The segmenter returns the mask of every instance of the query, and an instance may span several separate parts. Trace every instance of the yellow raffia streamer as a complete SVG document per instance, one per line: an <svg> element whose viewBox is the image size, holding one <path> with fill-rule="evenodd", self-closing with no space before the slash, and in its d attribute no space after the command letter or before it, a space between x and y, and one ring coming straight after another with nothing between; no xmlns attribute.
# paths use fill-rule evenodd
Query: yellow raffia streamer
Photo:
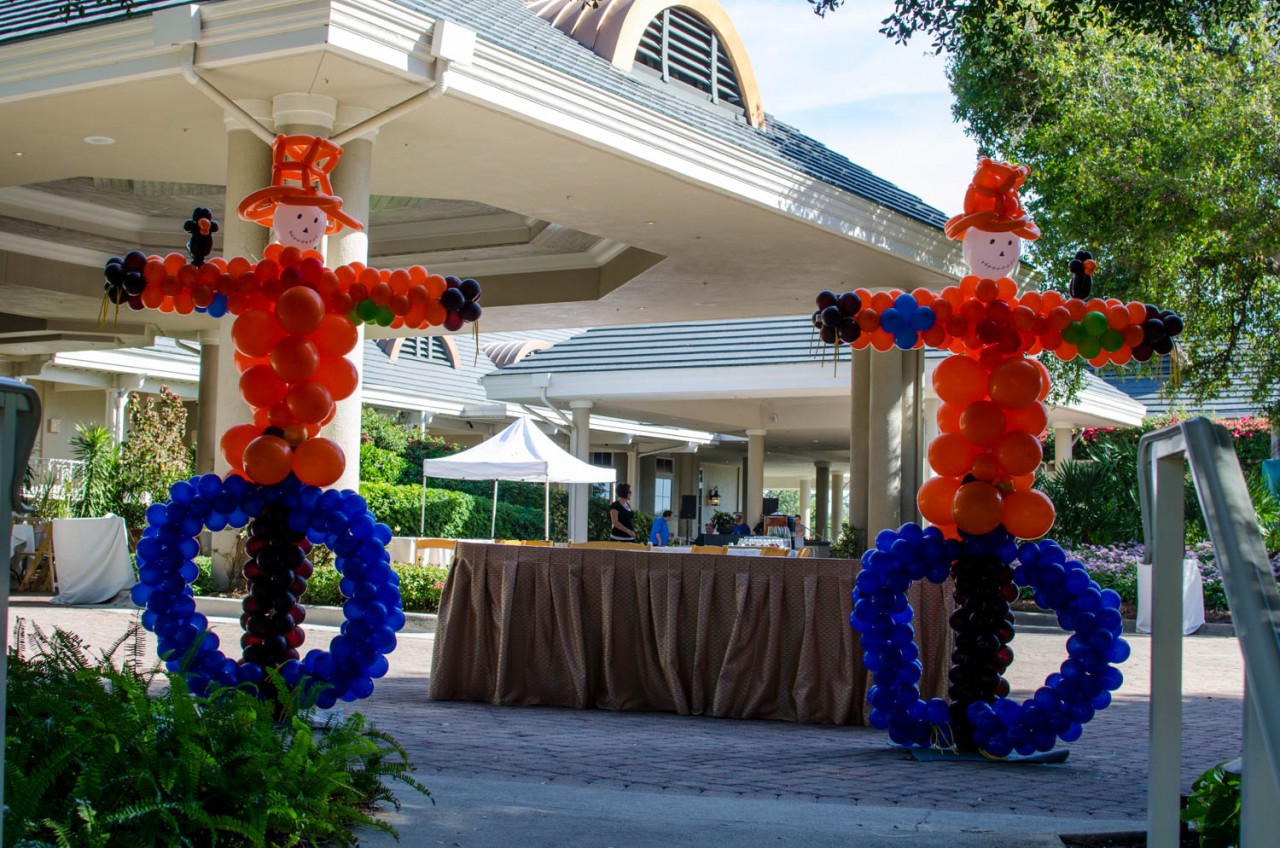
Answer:
<svg viewBox="0 0 1280 848"><path fill-rule="evenodd" d="M97 328L102 328L106 325L109 308L109 299L106 291L104 288L97 324Z"/></svg>

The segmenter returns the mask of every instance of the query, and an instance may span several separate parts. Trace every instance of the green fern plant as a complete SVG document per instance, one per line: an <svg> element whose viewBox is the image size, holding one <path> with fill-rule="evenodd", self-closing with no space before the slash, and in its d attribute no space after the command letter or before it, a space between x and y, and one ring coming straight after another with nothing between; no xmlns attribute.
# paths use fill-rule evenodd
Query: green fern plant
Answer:
<svg viewBox="0 0 1280 848"><path fill-rule="evenodd" d="M278 697L264 700L249 692L229 689L202 696L191 695L181 678L142 664L144 634L136 621L128 634L95 658L81 638L61 630L48 634L19 622L10 659L6 780L5 847L31 843L108 848L143 845L207 846L356 845L355 827L366 826L395 834L393 828L371 814L378 803L399 804L389 786L396 783L430 795L413 777L406 753L391 737L367 725L359 713L315 726L315 713L272 671L266 685Z"/></svg>

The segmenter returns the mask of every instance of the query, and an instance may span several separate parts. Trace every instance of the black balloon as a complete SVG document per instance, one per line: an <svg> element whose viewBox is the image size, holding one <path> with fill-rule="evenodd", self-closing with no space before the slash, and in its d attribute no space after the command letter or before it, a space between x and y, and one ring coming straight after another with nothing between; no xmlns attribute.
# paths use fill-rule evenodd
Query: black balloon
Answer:
<svg viewBox="0 0 1280 848"><path fill-rule="evenodd" d="M146 254L138 250L128 251L122 262L125 271L141 272L145 268L147 260Z"/></svg>
<svg viewBox="0 0 1280 848"><path fill-rule="evenodd" d="M819 292L815 299L816 304L820 310L837 304L837 296L833 292L826 290Z"/></svg>
<svg viewBox="0 0 1280 848"><path fill-rule="evenodd" d="M838 306L833 305L825 307L822 311L822 319L825 327L834 327L838 326L844 317Z"/></svg>
<svg viewBox="0 0 1280 848"><path fill-rule="evenodd" d="M458 311L459 316L465 321L472 322L478 321L482 314L482 308L478 301L473 300L469 300L461 306Z"/></svg>
<svg viewBox="0 0 1280 848"><path fill-rule="evenodd" d="M450 312L457 312L467 300L458 288L449 288L440 297L439 301L440 305Z"/></svg>
<svg viewBox="0 0 1280 848"><path fill-rule="evenodd" d="M476 301L480 299L481 289L479 284L476 280L468 278L463 280L459 285L459 289L467 301Z"/></svg>
<svg viewBox="0 0 1280 848"><path fill-rule="evenodd" d="M853 292L845 292L838 297L836 304L844 315L849 316L856 315L862 307L860 298Z"/></svg>

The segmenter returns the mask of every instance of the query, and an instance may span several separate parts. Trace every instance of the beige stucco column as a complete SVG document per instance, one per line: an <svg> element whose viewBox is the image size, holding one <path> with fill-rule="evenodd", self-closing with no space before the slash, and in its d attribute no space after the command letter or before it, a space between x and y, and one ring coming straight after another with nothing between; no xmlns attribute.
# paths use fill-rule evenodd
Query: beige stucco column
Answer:
<svg viewBox="0 0 1280 848"><path fill-rule="evenodd" d="M1061 468L1063 462L1072 460L1073 454L1073 428L1054 426L1055 448L1054 455L1055 471Z"/></svg>
<svg viewBox="0 0 1280 848"><path fill-rule="evenodd" d="M633 446L628 449L625 454L625 470L624 479L632 486L633 492L633 503L640 503L639 464L638 449Z"/></svg>
<svg viewBox="0 0 1280 848"><path fill-rule="evenodd" d="M762 516L764 481L764 462L766 429L746 429L748 439L747 470L744 488L744 515L748 523L753 527Z"/></svg>
<svg viewBox="0 0 1280 848"><path fill-rule="evenodd" d="M923 350L902 351L902 394L901 409L902 455L900 476L900 522L917 522L919 518L916 503L916 495L923 481L923 463L921 414L923 406Z"/></svg>
<svg viewBox="0 0 1280 848"><path fill-rule="evenodd" d="M569 486L568 534L570 541L581 542L588 540L588 507L591 484L573 484ZM585 462L590 462L590 411L593 404L587 400L574 400L569 403L571 411L573 427L570 440L571 454Z"/></svg>
<svg viewBox="0 0 1280 848"><path fill-rule="evenodd" d="M196 414L196 474L214 473L219 455L219 433L216 426L216 409L218 402L218 361L221 338L219 329L201 331L199 338L200 344L200 368ZM229 318L225 317L220 321L227 322Z"/></svg>
<svg viewBox="0 0 1280 848"><path fill-rule="evenodd" d="M811 485L809 479L800 479L798 487L799 512L801 523L807 527L811 527L811 512L809 504L811 491Z"/></svg>
<svg viewBox="0 0 1280 848"><path fill-rule="evenodd" d="M810 527L812 536L816 538L830 539L828 534L830 501L829 496L831 475L830 474L830 463L826 461L816 461L815 466L815 472L816 484L815 489L814 522Z"/></svg>
<svg viewBox="0 0 1280 848"><path fill-rule="evenodd" d="M838 539L842 529L842 525L845 519L844 512L844 473L834 470L831 474L830 505L830 520L829 524L832 540Z"/></svg>
<svg viewBox="0 0 1280 848"><path fill-rule="evenodd" d="M867 348L852 352L851 373L850 467L849 480L849 522L853 526L866 530L868 521L869 485L870 375L873 351Z"/></svg>
<svg viewBox="0 0 1280 848"><path fill-rule="evenodd" d="M374 141L377 134L375 130L345 144L341 158L331 177L334 192L343 199L343 211L366 225L365 231L354 231L348 227L326 238L326 266L333 268L355 261L368 263L370 195ZM352 396L338 402L334 419L322 429L321 435L336 442L346 455L346 466L343 476L334 484L336 488L358 490L363 382L364 330L362 325L357 327L358 343L347 356L361 378ZM338 106L335 114L333 130L338 131L371 117L372 111Z"/></svg>
<svg viewBox="0 0 1280 848"><path fill-rule="evenodd" d="M265 227L238 219L236 210L241 200L250 193L271 183L271 148L232 117L224 118L228 153L225 199L220 224L222 238L222 256L230 258L241 256L254 260L261 258L270 233ZM231 336L232 316L228 315L218 322L217 329L209 334L211 340L216 339L215 352L209 357L217 363L213 375L208 381L213 390L206 398L206 382L202 374L200 406L201 434L210 427L205 416L212 416L212 438L213 470L221 476L231 470L220 452L219 439L233 425L252 422L251 412L239 395L239 374L234 361L235 348ZM225 530L211 534L212 577L219 586L226 586L233 570L240 567L234 561L237 531ZM272 125L271 104L267 101L241 100L236 103L266 126Z"/></svg>
<svg viewBox="0 0 1280 848"><path fill-rule="evenodd" d="M868 429L868 515L867 538L872 540L881 529L896 529L901 523L902 505L902 438L903 352L895 348L882 352L876 352L870 370Z"/></svg>

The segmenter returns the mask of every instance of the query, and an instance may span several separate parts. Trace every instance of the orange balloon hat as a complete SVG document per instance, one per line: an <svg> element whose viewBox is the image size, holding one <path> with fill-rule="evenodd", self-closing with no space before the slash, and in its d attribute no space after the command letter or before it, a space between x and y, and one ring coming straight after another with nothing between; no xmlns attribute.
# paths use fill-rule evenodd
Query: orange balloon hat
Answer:
<svg viewBox="0 0 1280 848"><path fill-rule="evenodd" d="M345 226L357 231L364 230L363 224L342 211L342 199L333 194L329 175L340 159L342 148L329 140L307 135L278 135L273 145L272 185L251 193L237 206L240 219L271 227L276 208L281 205L318 207L328 218L327 236L336 233ZM298 185L286 184L286 180L296 181Z"/></svg>
<svg viewBox="0 0 1280 848"><path fill-rule="evenodd" d="M1020 202L1017 192L1030 172L1028 166L994 161L987 157L982 157L964 198L964 212L950 219L944 227L948 239L960 240L968 229L973 228L988 232L1012 232L1026 240L1036 240L1040 235L1039 228L1030 220Z"/></svg>

